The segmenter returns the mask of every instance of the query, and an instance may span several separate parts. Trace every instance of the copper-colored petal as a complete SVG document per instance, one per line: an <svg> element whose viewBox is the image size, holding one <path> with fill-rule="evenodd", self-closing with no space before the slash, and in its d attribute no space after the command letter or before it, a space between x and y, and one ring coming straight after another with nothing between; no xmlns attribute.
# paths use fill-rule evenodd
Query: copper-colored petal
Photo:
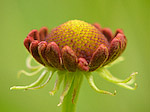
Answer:
<svg viewBox="0 0 150 112"><path fill-rule="evenodd" d="M24 39L24 45L27 49L30 53L29 47L30 48L31 41L28 37Z"/></svg>
<svg viewBox="0 0 150 112"><path fill-rule="evenodd" d="M125 49L127 44L127 40L125 35L120 33L118 33L116 37L119 39L120 39L121 43L121 54Z"/></svg>
<svg viewBox="0 0 150 112"><path fill-rule="evenodd" d="M64 66L68 71L75 72L76 71L78 59L75 53L69 46L66 46L62 48L62 58Z"/></svg>
<svg viewBox="0 0 150 112"><path fill-rule="evenodd" d="M103 63L107 60L109 52L108 54L108 48L104 45L102 43L102 46L101 44L93 54L89 64L90 70L91 71L93 71L102 66Z"/></svg>
<svg viewBox="0 0 150 112"><path fill-rule="evenodd" d="M96 23L94 23L93 26L95 26L101 33L102 28L101 28L100 24Z"/></svg>
<svg viewBox="0 0 150 112"><path fill-rule="evenodd" d="M115 33L114 37L116 37L118 33L124 34L122 29L117 29Z"/></svg>
<svg viewBox="0 0 150 112"><path fill-rule="evenodd" d="M85 71L89 71L89 68L88 63L85 58L79 58L78 61L78 68L81 70Z"/></svg>
<svg viewBox="0 0 150 112"><path fill-rule="evenodd" d="M35 59L40 63L44 65L43 61L42 61L40 56L38 52L38 45L39 41L36 40L32 42L30 46L30 52Z"/></svg>
<svg viewBox="0 0 150 112"><path fill-rule="evenodd" d="M39 35L40 41L44 41L45 39L48 34L48 28L46 27L42 27L39 32Z"/></svg>
<svg viewBox="0 0 150 112"><path fill-rule="evenodd" d="M45 53L47 46L47 42L43 41L41 41L38 45L38 52L41 58L41 60L46 64L44 65L51 66L48 62L46 58Z"/></svg>
<svg viewBox="0 0 150 112"><path fill-rule="evenodd" d="M113 39L113 35L111 29L109 28L103 28L102 31L103 35L104 34L108 41L109 42Z"/></svg>
<svg viewBox="0 0 150 112"><path fill-rule="evenodd" d="M111 42L109 50L109 55L107 60L104 65L105 65L113 61L119 57L122 53L124 50L126 46L127 41L125 36L123 34L119 33L117 35Z"/></svg>
<svg viewBox="0 0 150 112"><path fill-rule="evenodd" d="M58 46L55 42L50 42L47 46L45 53L45 55L47 59L48 63L55 67L59 69L62 69L62 62L61 57L60 50Z"/></svg>
<svg viewBox="0 0 150 112"><path fill-rule="evenodd" d="M39 40L39 34L38 30L32 30L28 35L29 37L33 37L34 40Z"/></svg>

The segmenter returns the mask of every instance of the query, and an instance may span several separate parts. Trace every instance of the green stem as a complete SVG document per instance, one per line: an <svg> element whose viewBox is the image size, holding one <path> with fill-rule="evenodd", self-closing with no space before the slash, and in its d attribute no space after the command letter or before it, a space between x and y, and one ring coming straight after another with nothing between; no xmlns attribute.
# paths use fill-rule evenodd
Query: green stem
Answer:
<svg viewBox="0 0 150 112"><path fill-rule="evenodd" d="M80 88L83 78L83 74L80 72L78 71L74 73L71 75L75 75L74 78L74 79L70 88L67 95L65 96L63 101L62 108L62 112L75 112L76 110L76 105L78 98L78 96ZM66 79L64 84L65 86L66 81Z"/></svg>

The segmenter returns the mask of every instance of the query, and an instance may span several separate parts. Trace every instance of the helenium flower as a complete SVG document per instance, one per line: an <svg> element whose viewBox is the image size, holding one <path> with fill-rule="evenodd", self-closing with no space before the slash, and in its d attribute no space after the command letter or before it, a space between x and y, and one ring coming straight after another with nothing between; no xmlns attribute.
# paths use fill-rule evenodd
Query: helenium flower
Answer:
<svg viewBox="0 0 150 112"><path fill-rule="evenodd" d="M88 81L90 86L96 91L100 93L114 95L116 94L116 91L113 93L103 90L97 88L94 82L93 74L97 74L109 81L118 85L126 88L131 90L135 90L137 86L136 82L134 87L129 86L134 83L136 72L132 73L129 77L124 80L119 79L111 75L111 73L106 69L115 63L123 60L123 58L119 57L123 52L126 48L127 40L122 30L118 28L114 35L109 28L101 28L99 24L95 23L96 24L90 24L83 21L77 20L71 20L55 28L48 32L48 28L44 27L40 29L40 31L36 30L32 30L24 40L24 44L29 52L37 62L42 65L35 67L31 66L31 57L27 57L27 67L35 72L28 73L23 70L19 72L29 76L35 75L43 69L44 69L40 77L33 83L27 86L14 86L10 89L22 89L26 90L37 89L44 87L49 81L53 75L53 74L57 74L58 76L55 83L54 88L50 93L53 96L58 89L61 83L64 79L64 84L65 86L62 94L60 98L60 102L58 105L62 104L65 96L67 96L71 88L73 88L72 94L72 102L74 102L80 87L82 81L83 75L85 76ZM48 72L49 74L48 80L42 84L43 81Z"/></svg>

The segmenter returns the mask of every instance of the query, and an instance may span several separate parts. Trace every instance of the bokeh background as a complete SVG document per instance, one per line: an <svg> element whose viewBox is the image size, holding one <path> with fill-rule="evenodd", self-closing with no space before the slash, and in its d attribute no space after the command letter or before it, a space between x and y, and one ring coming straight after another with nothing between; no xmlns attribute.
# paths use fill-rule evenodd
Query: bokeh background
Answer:
<svg viewBox="0 0 150 112"><path fill-rule="evenodd" d="M18 79L16 74L19 70L23 69L28 70L25 66L25 60L28 55L27 51L23 45L23 40L32 29L39 29L43 26L46 26L50 29L63 23L69 20L76 19L83 20L90 23L99 22L102 27L110 27L114 33L117 28L122 28L124 31L128 40L128 44L123 56L125 59L125 61L114 66L109 69L115 76L123 79L128 76L133 72L138 71L137 80L138 86L137 90L133 91L127 90L104 80L98 76L94 76L97 86L103 89L112 91L117 90L117 95L114 97L108 95L104 95L97 93L91 89L86 80L84 79L79 96L77 107L77 112L150 112L150 62L150 35L150 0L0 0L0 69L0 112L60 112L62 107L57 107L62 88L55 96L51 96L47 93L53 88L54 82L56 77L54 76L49 84L44 88L39 90L33 91L25 91L21 90L15 91L10 91L9 88L14 85L24 85L29 84L35 80L39 75L32 77L28 77L23 75Z"/></svg>

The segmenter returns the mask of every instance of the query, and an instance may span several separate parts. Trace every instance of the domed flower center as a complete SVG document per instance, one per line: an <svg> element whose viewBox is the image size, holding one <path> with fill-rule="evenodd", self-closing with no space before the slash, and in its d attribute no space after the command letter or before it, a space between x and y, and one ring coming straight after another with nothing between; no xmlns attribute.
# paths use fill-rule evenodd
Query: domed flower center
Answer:
<svg viewBox="0 0 150 112"><path fill-rule="evenodd" d="M61 49L66 45L72 48L78 57L82 57L86 59L89 61L93 53L98 47L100 44L104 44L106 45L108 44L107 40L101 32L96 28L92 25L83 21L77 20L71 20L53 29L52 30L48 36L46 40L48 43L53 41L57 43L60 49Z"/></svg>

